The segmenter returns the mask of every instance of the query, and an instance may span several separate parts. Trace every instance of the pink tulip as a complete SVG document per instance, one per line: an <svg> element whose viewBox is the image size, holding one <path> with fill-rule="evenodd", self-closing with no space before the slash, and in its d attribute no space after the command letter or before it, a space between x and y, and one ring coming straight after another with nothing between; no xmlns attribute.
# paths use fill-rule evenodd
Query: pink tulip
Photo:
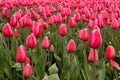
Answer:
<svg viewBox="0 0 120 80"><path fill-rule="evenodd" d="M115 18L114 18L111 23L111 27L114 31L115 30L119 28L119 24L117 19Z"/></svg>
<svg viewBox="0 0 120 80"><path fill-rule="evenodd" d="M10 21L10 25L13 27L16 27L18 23L18 20L16 14L13 14L11 17Z"/></svg>
<svg viewBox="0 0 120 80"><path fill-rule="evenodd" d="M28 63L27 63L24 68L23 71L23 73L24 77L29 78L32 73L32 68L30 64Z"/></svg>
<svg viewBox="0 0 120 80"><path fill-rule="evenodd" d="M19 36L19 34L17 29L14 29L14 35L17 39Z"/></svg>
<svg viewBox="0 0 120 80"><path fill-rule="evenodd" d="M95 49L101 46L102 44L102 39L99 28L97 29L93 29L93 30L90 34L89 40L89 44L90 48L94 48Z"/></svg>
<svg viewBox="0 0 120 80"><path fill-rule="evenodd" d="M6 7L2 9L2 14L1 15L2 19L4 19L8 17L8 7L7 9Z"/></svg>
<svg viewBox="0 0 120 80"><path fill-rule="evenodd" d="M80 14L78 13L74 15L74 18L76 22L80 21Z"/></svg>
<svg viewBox="0 0 120 80"><path fill-rule="evenodd" d="M26 50L24 46L22 45L20 45L17 50L16 56L16 60L18 63L22 63L26 61L26 56L27 58L26 54Z"/></svg>
<svg viewBox="0 0 120 80"><path fill-rule="evenodd" d="M63 37L66 35L67 31L67 25L65 24L61 24L59 28L59 34Z"/></svg>
<svg viewBox="0 0 120 80"><path fill-rule="evenodd" d="M4 24L4 25L2 29L2 32L4 36L8 37L12 37L13 36L13 32L11 27L9 23L8 23Z"/></svg>
<svg viewBox="0 0 120 80"><path fill-rule="evenodd" d="M48 49L50 46L50 42L47 36L45 36L41 44L41 47L44 49Z"/></svg>
<svg viewBox="0 0 120 80"><path fill-rule="evenodd" d="M98 54L97 50L96 50L92 48L90 48L90 51L88 57L88 61L92 63L99 61L98 60Z"/></svg>
<svg viewBox="0 0 120 80"><path fill-rule="evenodd" d="M26 40L26 43L27 47L31 48L35 48L37 43L37 41L35 36L32 32L30 35L29 34Z"/></svg>
<svg viewBox="0 0 120 80"><path fill-rule="evenodd" d="M89 36L89 33L88 28L83 28L83 29L79 31L78 36L79 39L83 41L87 41Z"/></svg>
<svg viewBox="0 0 120 80"><path fill-rule="evenodd" d="M74 19L74 17L71 17L69 21L69 24L70 28L75 28L76 27L76 23Z"/></svg>
<svg viewBox="0 0 120 80"><path fill-rule="evenodd" d="M67 52L71 54L75 52L76 50L76 45L73 39L72 39L68 42L67 47Z"/></svg>
<svg viewBox="0 0 120 80"><path fill-rule="evenodd" d="M110 60L114 58L115 56L115 50L113 46L108 46L105 51L105 55L108 60Z"/></svg>

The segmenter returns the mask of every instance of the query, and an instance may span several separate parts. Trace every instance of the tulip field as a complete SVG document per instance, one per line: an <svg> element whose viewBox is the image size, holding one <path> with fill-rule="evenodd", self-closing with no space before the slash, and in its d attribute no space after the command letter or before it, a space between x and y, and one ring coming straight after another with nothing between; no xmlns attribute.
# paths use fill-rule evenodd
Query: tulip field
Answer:
<svg viewBox="0 0 120 80"><path fill-rule="evenodd" d="M0 80L120 80L120 22L120 0L0 0Z"/></svg>

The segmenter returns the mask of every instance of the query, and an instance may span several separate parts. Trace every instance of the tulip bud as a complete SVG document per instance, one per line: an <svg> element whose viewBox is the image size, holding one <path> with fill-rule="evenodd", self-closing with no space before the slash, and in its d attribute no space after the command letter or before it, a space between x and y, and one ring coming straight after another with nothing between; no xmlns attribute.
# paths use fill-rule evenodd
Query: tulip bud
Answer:
<svg viewBox="0 0 120 80"><path fill-rule="evenodd" d="M1 15L2 19L4 19L8 17L8 7L7 9L6 7L2 9L2 14Z"/></svg>
<svg viewBox="0 0 120 80"><path fill-rule="evenodd" d="M85 29L80 30L78 34L78 38L83 41L87 41L88 39L88 37L89 33L88 28L83 28Z"/></svg>
<svg viewBox="0 0 120 80"><path fill-rule="evenodd" d="M74 18L76 22L80 21L80 14L78 13L74 15Z"/></svg>
<svg viewBox="0 0 120 80"><path fill-rule="evenodd" d="M30 59L27 57L26 59L26 63L30 63Z"/></svg>
<svg viewBox="0 0 120 80"><path fill-rule="evenodd" d="M95 49L101 46L102 44L102 39L99 28L97 29L93 29L93 30L90 34L89 40L89 44L90 48L94 48Z"/></svg>
<svg viewBox="0 0 120 80"><path fill-rule="evenodd" d="M67 52L71 54L75 52L76 50L76 45L73 39L71 39L68 43L67 48Z"/></svg>
<svg viewBox="0 0 120 80"><path fill-rule="evenodd" d="M26 56L27 58L26 54L26 50L24 46L22 45L20 45L17 50L16 56L16 60L18 63L22 63L26 61Z"/></svg>
<svg viewBox="0 0 120 80"><path fill-rule="evenodd" d="M48 38L49 37L45 36L42 42L41 47L44 49L48 49L50 47L50 43Z"/></svg>
<svg viewBox="0 0 120 80"><path fill-rule="evenodd" d="M54 25L54 17L52 15L49 19L48 24L52 25L53 23Z"/></svg>
<svg viewBox="0 0 120 80"><path fill-rule="evenodd" d="M117 63L111 59L110 62L111 66L118 70L120 70L120 67L118 63Z"/></svg>
<svg viewBox="0 0 120 80"><path fill-rule="evenodd" d="M116 18L115 18L112 20L111 27L114 31L115 30L119 28L119 24Z"/></svg>
<svg viewBox="0 0 120 80"><path fill-rule="evenodd" d="M76 23L73 17L71 17L69 21L69 24L70 28L75 28L76 27Z"/></svg>
<svg viewBox="0 0 120 80"><path fill-rule="evenodd" d="M23 71L23 73L24 77L29 78L32 73L32 68L30 64L28 63L27 63L24 68Z"/></svg>
<svg viewBox="0 0 120 80"><path fill-rule="evenodd" d="M46 30L48 29L48 25L45 21L42 25L43 29Z"/></svg>
<svg viewBox="0 0 120 80"><path fill-rule="evenodd" d="M37 41L35 36L32 32L30 35L29 34L26 40L26 43L27 47L31 48L35 48L37 43Z"/></svg>
<svg viewBox="0 0 120 80"><path fill-rule="evenodd" d="M18 20L16 14L13 14L11 17L10 21L10 25L13 27L16 27L18 22Z"/></svg>
<svg viewBox="0 0 120 80"><path fill-rule="evenodd" d="M50 47L50 52L53 53L54 53L54 46L52 44Z"/></svg>
<svg viewBox="0 0 120 80"><path fill-rule="evenodd" d="M91 20L89 20L88 24L88 28L93 28L93 21Z"/></svg>
<svg viewBox="0 0 120 80"><path fill-rule="evenodd" d="M42 27L41 23L37 22L39 23L36 23L36 27L35 25L32 31L32 34L33 32L36 37L40 37L42 33L43 28Z"/></svg>
<svg viewBox="0 0 120 80"><path fill-rule="evenodd" d="M59 28L59 34L63 37L66 35L67 31L67 25L65 24L61 24Z"/></svg>
<svg viewBox="0 0 120 80"><path fill-rule="evenodd" d="M14 29L14 34L17 39L19 36L18 30L16 29Z"/></svg>
<svg viewBox="0 0 120 80"><path fill-rule="evenodd" d="M108 46L105 51L105 55L108 60L110 60L114 58L115 56L115 50L113 46Z"/></svg>
<svg viewBox="0 0 120 80"><path fill-rule="evenodd" d="M88 61L92 63L99 61L98 60L98 54L97 50L96 50L92 48L90 48L89 56L88 57Z"/></svg>
<svg viewBox="0 0 120 80"><path fill-rule="evenodd" d="M12 37L13 36L13 32L11 27L9 23L8 23L4 24L4 25L2 29L2 32L4 36L8 37Z"/></svg>
<svg viewBox="0 0 120 80"><path fill-rule="evenodd" d="M106 26L106 23L102 15L100 13L98 16L98 25L101 29L102 28Z"/></svg>

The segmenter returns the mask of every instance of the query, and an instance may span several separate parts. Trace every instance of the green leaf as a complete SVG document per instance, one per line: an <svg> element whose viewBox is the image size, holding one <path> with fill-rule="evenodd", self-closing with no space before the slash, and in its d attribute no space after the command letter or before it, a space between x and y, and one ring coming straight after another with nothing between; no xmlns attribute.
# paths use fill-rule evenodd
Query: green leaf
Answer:
<svg viewBox="0 0 120 80"><path fill-rule="evenodd" d="M50 74L53 74L58 72L58 67L57 69L56 63L54 64L48 69Z"/></svg>
<svg viewBox="0 0 120 80"><path fill-rule="evenodd" d="M49 80L60 80L58 74L52 74L49 76Z"/></svg>
<svg viewBox="0 0 120 80"><path fill-rule="evenodd" d="M106 73L105 62L103 62L102 67L102 68L99 72L99 80L105 80Z"/></svg>

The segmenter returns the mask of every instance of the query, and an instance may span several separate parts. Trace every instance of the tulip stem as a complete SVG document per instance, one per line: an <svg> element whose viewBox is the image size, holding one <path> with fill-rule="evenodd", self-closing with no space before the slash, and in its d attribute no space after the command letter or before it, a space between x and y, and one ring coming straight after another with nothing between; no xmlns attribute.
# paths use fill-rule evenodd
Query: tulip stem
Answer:
<svg viewBox="0 0 120 80"><path fill-rule="evenodd" d="M24 80L23 69L23 63L21 63L21 68L22 76L22 80Z"/></svg>
<svg viewBox="0 0 120 80"><path fill-rule="evenodd" d="M44 56L44 70L46 66L46 60L47 56L46 53L46 49L43 51L45 51Z"/></svg>
<svg viewBox="0 0 120 80"><path fill-rule="evenodd" d="M33 68L33 58L32 53L32 49L30 49L30 54L31 52L30 56L31 54L31 62Z"/></svg>
<svg viewBox="0 0 120 80"><path fill-rule="evenodd" d="M92 74L92 80L96 80L96 70L95 59L96 53L95 52L95 48L94 51L94 62L92 64L92 71L93 69Z"/></svg>
<svg viewBox="0 0 120 80"><path fill-rule="evenodd" d="M72 54L70 54L70 63L72 67Z"/></svg>

